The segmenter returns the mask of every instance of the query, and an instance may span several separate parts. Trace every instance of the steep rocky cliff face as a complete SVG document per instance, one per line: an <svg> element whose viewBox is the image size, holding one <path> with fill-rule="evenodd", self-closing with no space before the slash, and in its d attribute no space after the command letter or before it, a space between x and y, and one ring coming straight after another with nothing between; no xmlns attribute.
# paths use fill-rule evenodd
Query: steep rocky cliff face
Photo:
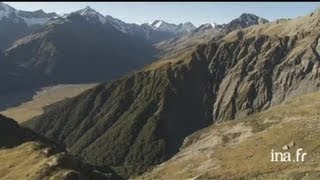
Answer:
<svg viewBox="0 0 320 180"><path fill-rule="evenodd" d="M212 57L209 67L212 72L223 69L224 76L217 90L217 98L214 104L214 110L213 114L214 120L232 119L244 115L266 109L283 101L299 95L316 91L320 88L319 67L320 57L316 49L320 36L316 29L319 28L319 14L312 14L312 15L281 23L275 22L265 25L252 27L244 30L231 33L224 38L224 41Z"/></svg>
<svg viewBox="0 0 320 180"><path fill-rule="evenodd" d="M235 119L256 112L263 110L296 96L319 90L320 89L319 66L320 57L317 48L319 41L319 14L315 13L295 20L280 22L278 21L234 31L221 39L212 41L206 45L199 45L194 52L187 52L174 59L166 59L152 64L136 72L114 81L100 85L74 98L57 103L47 108L44 114L25 124L38 132L67 146L70 152L78 154L88 161L96 165L108 165L116 168L117 172L126 177L136 175L165 160L177 152L183 140L187 135L216 121Z"/></svg>
<svg viewBox="0 0 320 180"><path fill-rule="evenodd" d="M320 87L319 80L319 55L315 52L315 47L318 37L311 37L305 38L296 36L275 38L264 35L260 35L245 39L239 39L235 41L221 44L217 52L211 60L210 68L213 73L217 71L223 71L218 75L225 74L217 90L217 99L214 105L214 120L232 119L242 115L266 109L271 106L291 97L310 92L316 91ZM310 46L298 49L303 41L311 42ZM222 61L229 58L229 62Z"/></svg>

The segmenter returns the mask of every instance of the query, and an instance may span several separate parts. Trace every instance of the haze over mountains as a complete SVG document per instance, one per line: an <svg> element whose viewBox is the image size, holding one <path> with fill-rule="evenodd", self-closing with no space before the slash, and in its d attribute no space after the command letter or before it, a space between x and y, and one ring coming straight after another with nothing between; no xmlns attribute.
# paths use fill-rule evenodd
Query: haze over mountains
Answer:
<svg viewBox="0 0 320 180"><path fill-rule="evenodd" d="M104 16L89 7L80 10L61 17L54 13L46 13L41 10L30 12L16 10L2 2L0 5L1 18L0 22L1 30L0 35L3 51L0 62L2 68L7 69L0 78L5 85L0 88L1 92L18 89L27 89L39 87L50 84L65 83L78 83L109 80L139 67L153 61L157 50L151 45L155 42L175 36L181 35L192 30L194 27L191 23L187 23L178 25L170 24L162 21L157 24L151 25L145 24L141 25L125 23L108 15Z"/></svg>
<svg viewBox="0 0 320 180"><path fill-rule="evenodd" d="M319 99L317 94L310 96L303 96L320 90L320 12L318 11L290 20L283 19L272 22L252 14L244 13L229 23L220 25L211 22L195 28L191 23L171 24L160 20L140 25L126 23L110 16L105 16L88 7L83 9L60 17L54 17L33 32L15 41L0 54L0 80L7 86L1 86L0 92L4 93L18 89L39 87L50 84L106 81L74 97L65 99L45 107L44 113L20 124L31 132L66 148L66 152L78 157L79 161L91 164L82 166L91 175L92 170L106 171L110 177L157 179L194 178L225 178L265 177L270 173L266 167L261 148L251 148L257 141L248 138L258 137L265 139L268 148L276 144L268 139L276 139L284 143L290 138L298 138L298 142L306 145L311 152L320 154L319 146L314 139L307 145L302 137L315 138L317 132L308 127L308 133L299 128L299 136L295 132L298 120L307 120L315 126L319 124L318 103L308 103L313 97ZM309 163L306 169L312 173L318 173L313 167L319 168L316 163ZM278 169L294 177L290 170L298 168L290 166ZM241 169L243 159L248 159L248 169ZM283 141L284 134L271 132L284 131L289 137ZM253 162L257 163L259 159L265 164L256 167ZM296 99L285 107L281 104ZM292 127L283 130L281 124ZM243 146L251 150L249 155ZM276 166L272 166L272 170L276 172ZM235 119L233 123L224 122ZM197 165L196 169L188 164ZM240 157L237 162L231 160ZM306 110L298 107L307 106ZM78 175L82 170L76 169ZM20 128L16 123L14 128ZM244 142L241 147L238 142ZM161 163L162 167L155 167ZM68 169L75 169L73 165Z"/></svg>

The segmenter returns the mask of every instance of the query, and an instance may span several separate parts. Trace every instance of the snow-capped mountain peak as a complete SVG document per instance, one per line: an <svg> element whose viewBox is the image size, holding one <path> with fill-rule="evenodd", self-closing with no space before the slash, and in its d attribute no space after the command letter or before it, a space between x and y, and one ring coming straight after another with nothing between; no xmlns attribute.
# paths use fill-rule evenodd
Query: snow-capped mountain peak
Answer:
<svg viewBox="0 0 320 180"><path fill-rule="evenodd" d="M159 23L158 26L162 24L161 23L164 21L160 20L155 20L148 23L149 26L154 26L158 23Z"/></svg>
<svg viewBox="0 0 320 180"><path fill-rule="evenodd" d="M2 20L3 18L7 18L11 15L10 14L14 13L15 9L6 4L2 2L0 2L0 20Z"/></svg>
<svg viewBox="0 0 320 180"><path fill-rule="evenodd" d="M190 22L185 22L187 23L180 23L178 26L178 31L185 32L189 32L193 31L196 27Z"/></svg>
<svg viewBox="0 0 320 180"><path fill-rule="evenodd" d="M256 24L261 24L266 23L269 21L265 19L257 16L253 14L245 13L243 13L243 15L242 13L238 19L240 19L238 20L244 22L249 25Z"/></svg>
<svg viewBox="0 0 320 180"><path fill-rule="evenodd" d="M25 11L16 11L16 15L20 18L24 20L28 26L37 25L37 24L41 25L46 23L47 22L52 18L55 18L59 16L55 13L45 13L42 9L31 12Z"/></svg>
<svg viewBox="0 0 320 180"><path fill-rule="evenodd" d="M106 22L106 18L101 14L95 10L90 7L91 6L86 6L85 8L75 12L79 14L82 16L86 17L87 20L97 19L96 18L102 23L105 23Z"/></svg>
<svg viewBox="0 0 320 180"><path fill-rule="evenodd" d="M222 25L220 25L214 22L210 22L212 23L208 23L200 25L200 26L193 31L193 33L200 33L198 32L202 33L204 32L211 31L213 29L217 28Z"/></svg>
<svg viewBox="0 0 320 180"><path fill-rule="evenodd" d="M212 28L215 28L218 24L214 22L211 22L210 24Z"/></svg>
<svg viewBox="0 0 320 180"><path fill-rule="evenodd" d="M151 24L151 25L155 27L156 28L158 28L165 23L165 22L161 20L157 20L155 21Z"/></svg>
<svg viewBox="0 0 320 180"><path fill-rule="evenodd" d="M162 20L156 20L147 24L153 29L159 31L165 31L177 34L184 32L189 32L195 29L195 26L191 23L190 22L184 23L180 23L179 25L171 23L166 22Z"/></svg>
<svg viewBox="0 0 320 180"><path fill-rule="evenodd" d="M124 33L129 33L127 32L131 30L130 29L131 25L124 22L118 19L111 17L113 16L107 15L106 18L106 22L107 22L113 26L117 29Z"/></svg>
<svg viewBox="0 0 320 180"><path fill-rule="evenodd" d="M25 23L29 26L36 25L40 25L44 24L50 20L48 19L54 18L52 17L57 17L57 14L53 13L46 13L42 10L32 11L34 12L17 10L8 5L4 3L0 2L0 21L4 19L2 18L6 18L8 22L9 21L10 21L14 23Z"/></svg>
<svg viewBox="0 0 320 180"><path fill-rule="evenodd" d="M14 11L15 9L8 5L2 2L0 2L0 11Z"/></svg>
<svg viewBox="0 0 320 180"><path fill-rule="evenodd" d="M176 28L177 25L165 22L166 21L160 20L156 20L151 23L149 23L149 25L152 29L160 31L167 31L174 32Z"/></svg>
<svg viewBox="0 0 320 180"><path fill-rule="evenodd" d="M89 15L96 14L97 12L89 6L86 6L85 8L78 11L80 13L78 14L84 15L82 16Z"/></svg>

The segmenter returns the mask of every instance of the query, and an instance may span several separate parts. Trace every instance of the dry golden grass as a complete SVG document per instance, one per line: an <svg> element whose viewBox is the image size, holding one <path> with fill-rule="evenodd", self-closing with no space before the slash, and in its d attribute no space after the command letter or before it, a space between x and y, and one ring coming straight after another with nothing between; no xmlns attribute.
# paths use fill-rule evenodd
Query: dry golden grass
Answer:
<svg viewBox="0 0 320 180"><path fill-rule="evenodd" d="M73 97L95 86L97 84L77 84L73 85L59 85L45 88L37 93L33 98L32 100L24 103L16 107L9 108L5 110L0 112L0 114L2 114L15 120L20 123L43 113L43 107L44 107L53 103L61 100L67 98Z"/></svg>
<svg viewBox="0 0 320 180"><path fill-rule="evenodd" d="M31 179L29 180L40 179L49 179L40 174L46 171L50 171L49 166L50 162L54 161L55 157L53 156L46 157L44 153L42 153L39 143L35 142L28 142L16 147L7 149L0 149L0 160L1 164L0 169L0 179L5 180L24 180ZM70 171L65 169L59 169L58 171L52 172L51 177L53 180L55 176L65 172Z"/></svg>
<svg viewBox="0 0 320 180"><path fill-rule="evenodd" d="M156 167L151 171L139 177L139 179L151 179L155 178L160 179L227 179L246 178L279 179L301 179L304 177L308 179L319 179L320 173L320 100L320 92L306 95L273 107L267 111L253 115L249 117L232 121L219 123L195 133L187 138L180 152L168 161ZM304 162L290 162L286 163L280 162L271 162L271 148L275 151L286 152L281 148L286 145L291 141L295 142L295 146L287 150L291 153L292 159L296 158L296 150L303 147L303 151L308 153Z"/></svg>
<svg viewBox="0 0 320 180"><path fill-rule="evenodd" d="M167 58L161 59L147 66L142 69L144 71L148 71L155 70L155 69L159 70L164 69L162 70L167 70L169 66L173 66L179 64L184 64L188 63L191 59L191 56L193 51L188 51L181 53L177 55L172 56Z"/></svg>

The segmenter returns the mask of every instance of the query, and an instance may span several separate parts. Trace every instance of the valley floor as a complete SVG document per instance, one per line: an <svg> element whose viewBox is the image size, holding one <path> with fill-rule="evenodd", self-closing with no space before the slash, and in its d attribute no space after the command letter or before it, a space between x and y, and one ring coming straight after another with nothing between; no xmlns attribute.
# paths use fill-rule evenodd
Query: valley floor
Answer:
<svg viewBox="0 0 320 180"><path fill-rule="evenodd" d="M73 97L93 87L98 84L61 84L55 86L42 88L40 91L35 92L31 100L22 103L22 104L12 107L6 109L2 111L0 111L0 114L4 114L3 115L11 118L14 119L20 123L25 121L31 118L39 115L43 113L43 107L47 106L51 104L64 99L67 98Z"/></svg>

